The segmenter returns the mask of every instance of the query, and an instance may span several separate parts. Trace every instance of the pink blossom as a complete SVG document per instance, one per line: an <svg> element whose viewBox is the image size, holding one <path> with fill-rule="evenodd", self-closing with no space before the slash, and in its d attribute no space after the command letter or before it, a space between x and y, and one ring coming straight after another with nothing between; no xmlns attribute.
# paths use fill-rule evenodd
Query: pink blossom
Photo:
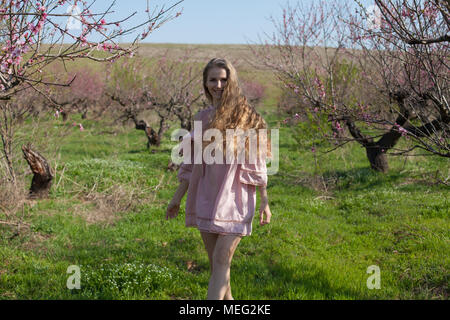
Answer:
<svg viewBox="0 0 450 320"><path fill-rule="evenodd" d="M6 61L4 62L0 65L0 72L5 73L8 67L8 65Z"/></svg>
<svg viewBox="0 0 450 320"><path fill-rule="evenodd" d="M319 95L322 99L324 99L326 95L325 89L323 84L320 79L316 77L314 81L317 87Z"/></svg>
<svg viewBox="0 0 450 320"><path fill-rule="evenodd" d="M395 126L399 132L402 136L406 136L408 135L408 131L404 128L396 123Z"/></svg>
<svg viewBox="0 0 450 320"><path fill-rule="evenodd" d="M14 65L19 65L22 61L23 57L21 56L17 56L13 62Z"/></svg>
<svg viewBox="0 0 450 320"><path fill-rule="evenodd" d="M37 25L36 26L31 23L28 23L28 28L34 35L38 35L37 34L39 31L39 29Z"/></svg>
<svg viewBox="0 0 450 320"><path fill-rule="evenodd" d="M81 123L79 123L79 128L81 132L82 130L83 132L84 128Z"/></svg>
<svg viewBox="0 0 450 320"><path fill-rule="evenodd" d="M79 37L79 41L80 40L82 44L81 46L83 47L87 45L87 41L86 37L82 35L82 36Z"/></svg>
<svg viewBox="0 0 450 320"><path fill-rule="evenodd" d="M103 43L102 45L102 49L105 51L110 51L112 49L112 45L107 43Z"/></svg>

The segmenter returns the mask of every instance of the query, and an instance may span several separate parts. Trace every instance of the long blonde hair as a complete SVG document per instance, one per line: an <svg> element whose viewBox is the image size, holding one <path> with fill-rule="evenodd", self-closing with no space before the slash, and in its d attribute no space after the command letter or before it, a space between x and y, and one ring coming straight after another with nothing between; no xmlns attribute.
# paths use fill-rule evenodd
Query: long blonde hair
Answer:
<svg viewBox="0 0 450 320"><path fill-rule="evenodd" d="M219 58L213 58L205 67L203 73L203 83L205 95L212 105L213 99L206 85L208 78L208 74L211 69L216 67L225 69L227 76L227 83L223 91L220 104L217 108L214 116L209 124L208 129L213 128L217 129L222 133L224 144L223 146L226 150L226 129L243 129L241 130L255 129L258 137L257 141L260 142L258 129L267 129L267 124L260 114L248 103L247 99L243 94L240 88L237 73L235 69L229 61ZM270 156L270 140L268 136L265 142L262 136L261 141L266 144L267 155ZM245 140L246 158L248 157L249 149L249 138ZM234 142L234 152L238 151L238 144ZM258 153L260 156L261 146L258 146Z"/></svg>

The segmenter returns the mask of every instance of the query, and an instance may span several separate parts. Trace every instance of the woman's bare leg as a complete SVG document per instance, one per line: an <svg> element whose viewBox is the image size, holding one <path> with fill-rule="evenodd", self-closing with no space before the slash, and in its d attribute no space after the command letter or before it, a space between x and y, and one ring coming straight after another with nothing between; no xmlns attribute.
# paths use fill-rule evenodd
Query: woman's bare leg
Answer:
<svg viewBox="0 0 450 320"><path fill-rule="evenodd" d="M219 235L217 234L205 232L200 232L202 237L203 242L205 246L208 256L210 264L210 269L212 274L212 272L213 265L212 260L213 254L217 239Z"/></svg>
<svg viewBox="0 0 450 320"><path fill-rule="evenodd" d="M208 294L207 299L212 300L233 299L231 295L230 280L230 268L233 255L235 250L241 239L241 236L227 235L218 235L212 257L212 271L208 289Z"/></svg>
<svg viewBox="0 0 450 320"><path fill-rule="evenodd" d="M217 234L204 232L200 232L202 237L203 242L207 251L210 265L210 270L212 275L213 269L213 255L216 244L217 239L219 235ZM224 297L224 300L233 300L233 298L231 294L231 288L228 284L228 288Z"/></svg>

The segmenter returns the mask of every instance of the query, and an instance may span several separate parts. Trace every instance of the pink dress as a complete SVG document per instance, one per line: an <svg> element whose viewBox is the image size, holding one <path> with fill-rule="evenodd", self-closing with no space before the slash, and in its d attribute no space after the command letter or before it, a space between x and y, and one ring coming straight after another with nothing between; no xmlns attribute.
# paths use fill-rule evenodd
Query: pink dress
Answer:
<svg viewBox="0 0 450 320"><path fill-rule="evenodd" d="M267 186L267 171L265 159L259 159L256 164L203 164L181 164L177 177L179 181L185 180L189 181L186 203L186 215L185 222L187 227L196 227L201 231L213 233L247 236L252 233L252 221L255 213L256 197L256 186ZM203 132L211 119L213 112L213 106L201 111L196 115L196 120L202 120ZM193 130L190 135L193 137ZM191 154L193 160L193 150Z"/></svg>

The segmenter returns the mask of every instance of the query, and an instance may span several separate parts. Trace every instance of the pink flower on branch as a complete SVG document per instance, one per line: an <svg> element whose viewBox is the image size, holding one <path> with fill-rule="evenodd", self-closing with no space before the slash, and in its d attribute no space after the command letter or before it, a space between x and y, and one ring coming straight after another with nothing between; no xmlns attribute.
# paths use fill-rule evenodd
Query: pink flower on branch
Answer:
<svg viewBox="0 0 450 320"><path fill-rule="evenodd" d="M95 0L77 1L79 0L70 1L4 0L1 5L0 12L0 22L3 26L2 34L7 35L2 43L2 54L0 58L1 73L9 73L11 76L7 84L3 83L4 87L8 90L15 86L19 85L24 81L32 85L36 85L42 81L29 57L33 57L34 64L42 62L42 66L48 66L51 61L66 60L74 61L80 58L88 58L99 62L104 61L112 61L133 51L136 47L136 41L130 41L130 45L122 48L115 46L114 42L121 34L133 31L138 26L132 25L119 33L116 29L106 34L104 26L108 25L117 28L131 18L133 14L124 13L124 18L116 21L108 21L104 18L97 18L104 16L108 12L93 12L87 9L78 10L75 19L81 23L82 34L75 34L68 28L61 25L60 19L72 17L73 11L65 13L62 6L67 4L75 6L80 5L89 9ZM178 3L165 9L156 11L150 15L148 21L142 25L149 30L144 33L146 37L154 27L179 15L175 10ZM67 50L58 50L61 45L61 38L53 36L59 32L67 40L74 39L76 43ZM109 53L105 58L90 54L89 50L96 47ZM91 31L98 31L101 36L91 43L87 38ZM21 74L18 73L19 68L10 68L14 65L21 65ZM47 54L41 50L44 42ZM25 62L24 55L29 54ZM3 92L1 98L7 97ZM114 5L114 1L110 0L110 4ZM140 33L135 34L137 40ZM13 95L13 90L9 91Z"/></svg>
<svg viewBox="0 0 450 320"><path fill-rule="evenodd" d="M408 135L408 131L404 128L398 124L396 122L395 125L394 125L399 133L403 136L407 136Z"/></svg>
<svg viewBox="0 0 450 320"><path fill-rule="evenodd" d="M324 86L321 80L317 77L314 80L314 82L320 98L323 99L326 97L325 87Z"/></svg>

